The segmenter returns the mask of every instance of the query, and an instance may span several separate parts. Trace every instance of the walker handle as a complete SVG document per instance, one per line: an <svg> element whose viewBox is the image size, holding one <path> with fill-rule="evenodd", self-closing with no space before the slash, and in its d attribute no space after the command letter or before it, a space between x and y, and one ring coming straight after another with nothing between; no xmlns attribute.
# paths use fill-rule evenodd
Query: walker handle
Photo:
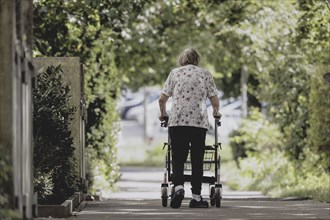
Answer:
<svg viewBox="0 0 330 220"><path fill-rule="evenodd" d="M221 150L221 143L218 143L218 127L221 126L221 122L220 120L221 116L216 116L214 117L215 121L215 125L214 130L215 128L215 141L214 146L217 146L218 147L219 145Z"/></svg>
<svg viewBox="0 0 330 220"><path fill-rule="evenodd" d="M221 126L221 120L220 122L221 116L214 116L215 121L215 125L218 127Z"/></svg>
<svg viewBox="0 0 330 220"><path fill-rule="evenodd" d="M161 121L161 127L167 127L169 118L168 116L164 116Z"/></svg>

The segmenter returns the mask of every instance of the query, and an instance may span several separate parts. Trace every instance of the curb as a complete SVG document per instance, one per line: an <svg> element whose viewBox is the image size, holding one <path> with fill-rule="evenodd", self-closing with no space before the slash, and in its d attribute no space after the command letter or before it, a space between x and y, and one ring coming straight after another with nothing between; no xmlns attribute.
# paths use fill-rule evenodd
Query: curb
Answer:
<svg viewBox="0 0 330 220"><path fill-rule="evenodd" d="M72 213L75 208L84 200L84 194L81 192L75 192L75 193L61 204L59 205L37 205L37 209L38 217L45 217L64 218L69 217Z"/></svg>

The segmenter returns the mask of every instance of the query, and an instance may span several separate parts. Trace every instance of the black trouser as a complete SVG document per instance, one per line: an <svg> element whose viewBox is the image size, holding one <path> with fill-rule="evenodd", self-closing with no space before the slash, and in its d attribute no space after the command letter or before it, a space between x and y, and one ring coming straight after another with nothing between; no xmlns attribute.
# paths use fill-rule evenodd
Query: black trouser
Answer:
<svg viewBox="0 0 330 220"><path fill-rule="evenodd" d="M186 162L188 154L190 149L192 171L191 182L192 190L191 188L193 194L197 194L200 195L201 191L203 172L203 162L205 150L205 144L206 132L207 130L203 128L183 126L179 126L175 127L169 127L169 132L171 140L172 154L172 166L173 170L172 181L175 186L184 184L184 163Z"/></svg>

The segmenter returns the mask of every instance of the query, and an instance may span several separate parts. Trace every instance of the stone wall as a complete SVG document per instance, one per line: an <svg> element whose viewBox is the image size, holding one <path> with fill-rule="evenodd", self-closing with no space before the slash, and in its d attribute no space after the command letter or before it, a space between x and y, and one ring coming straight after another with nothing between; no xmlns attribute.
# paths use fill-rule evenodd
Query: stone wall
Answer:
<svg viewBox="0 0 330 220"><path fill-rule="evenodd" d="M73 120L71 124L71 130L73 138L74 145L76 149L75 154L76 159L77 163L76 171L82 182L85 183L86 179L85 164L85 136L84 97L84 81L82 69L79 57L42 57L40 58L34 58L34 64L36 73L43 69L45 69L49 66L54 66L61 65L63 69L64 75L64 80L69 83L71 90L71 97L72 103L76 109Z"/></svg>

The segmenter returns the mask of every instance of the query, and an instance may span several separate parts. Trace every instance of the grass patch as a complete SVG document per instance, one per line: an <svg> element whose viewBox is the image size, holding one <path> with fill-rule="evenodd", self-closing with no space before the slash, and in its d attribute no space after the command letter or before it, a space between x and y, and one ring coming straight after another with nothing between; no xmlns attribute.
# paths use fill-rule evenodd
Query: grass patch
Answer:
<svg viewBox="0 0 330 220"><path fill-rule="evenodd" d="M280 193L281 197L294 197L309 198L317 201L324 202L330 202L330 190L325 188L321 188L319 189L297 189L292 191L284 192Z"/></svg>
<svg viewBox="0 0 330 220"><path fill-rule="evenodd" d="M240 184L241 180L242 180L240 177L240 171L236 165L235 161L231 160L233 161L228 161L224 163L221 164L221 172L222 178L225 182L226 185L232 190L241 190L242 188Z"/></svg>
<svg viewBox="0 0 330 220"><path fill-rule="evenodd" d="M163 150L163 143L157 143L149 148L149 149L145 150L145 154L141 160L141 157L135 159L134 160L132 156L130 160L121 161L119 165L122 166L135 166L156 167L163 167L164 165L165 156L167 153L167 148L166 146ZM219 152L221 156L222 165L223 164L229 162L233 160L231 149L228 145L224 145L220 151ZM210 136L206 142L207 145L212 145L212 136L211 138Z"/></svg>
<svg viewBox="0 0 330 220"><path fill-rule="evenodd" d="M166 149L162 150L163 146L164 145L160 143L152 146L148 149L144 149L144 151L143 156L137 157L130 157L130 158L120 162L119 166L135 166L154 167L162 167L164 164L164 157L166 153Z"/></svg>
<svg viewBox="0 0 330 220"><path fill-rule="evenodd" d="M329 188L320 188L318 189L298 189L288 192L284 192L281 194L279 194L283 197L291 197L291 196L295 197L299 197L306 198L307 197L312 199L315 200L323 202L330 202L330 192Z"/></svg>
<svg viewBox="0 0 330 220"><path fill-rule="evenodd" d="M237 190L253 190L262 191L263 193L272 197L300 197L305 198L307 197L311 199L323 202L330 202L330 177L329 173L321 172L315 168L311 168L307 169L308 165L302 167L287 159L287 157L282 153L276 150L270 155L256 155L240 160L240 165L241 169L235 168L235 163L232 162L224 164L223 169L224 170L223 174L226 178L228 180L226 184L232 189Z"/></svg>

